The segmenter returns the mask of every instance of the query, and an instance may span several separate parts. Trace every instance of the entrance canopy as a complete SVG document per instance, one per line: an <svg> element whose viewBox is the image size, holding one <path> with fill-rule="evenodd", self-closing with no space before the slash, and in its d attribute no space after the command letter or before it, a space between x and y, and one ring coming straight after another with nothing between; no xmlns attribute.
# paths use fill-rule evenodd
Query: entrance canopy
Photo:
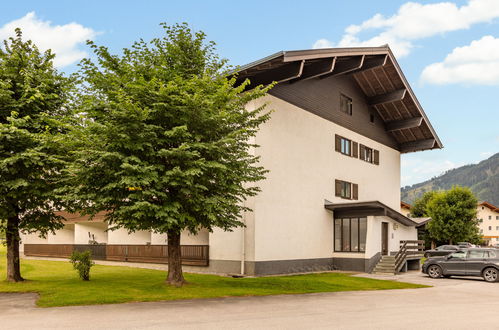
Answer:
<svg viewBox="0 0 499 330"><path fill-rule="evenodd" d="M382 216L387 216L401 224L408 226L417 226L418 223L405 216L382 203L378 201L359 202L347 203L333 203L325 199L325 208L335 213L335 217L345 217Z"/></svg>

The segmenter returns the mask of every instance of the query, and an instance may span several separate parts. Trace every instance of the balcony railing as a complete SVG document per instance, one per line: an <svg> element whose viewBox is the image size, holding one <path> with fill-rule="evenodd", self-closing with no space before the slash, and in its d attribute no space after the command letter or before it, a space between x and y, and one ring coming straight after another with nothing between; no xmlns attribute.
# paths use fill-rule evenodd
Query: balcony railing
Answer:
<svg viewBox="0 0 499 330"><path fill-rule="evenodd" d="M157 263L168 263L168 245L106 245L58 244L24 244L24 254L27 256L50 257L69 258L73 251L78 251L80 252L88 250L92 252L92 257L97 260L104 260L130 262ZM209 245L181 245L181 257L183 265L204 266L209 266Z"/></svg>

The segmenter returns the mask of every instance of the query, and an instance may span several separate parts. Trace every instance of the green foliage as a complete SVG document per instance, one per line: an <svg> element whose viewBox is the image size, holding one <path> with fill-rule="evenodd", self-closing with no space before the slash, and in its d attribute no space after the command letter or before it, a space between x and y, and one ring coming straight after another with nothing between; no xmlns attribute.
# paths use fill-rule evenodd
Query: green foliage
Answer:
<svg viewBox="0 0 499 330"><path fill-rule="evenodd" d="M436 192L434 191L430 191L425 193L424 193L422 197L415 201L411 208L411 216L414 217L428 217L427 208L428 202L435 196Z"/></svg>
<svg viewBox="0 0 499 330"><path fill-rule="evenodd" d="M0 223L4 226L9 218L17 218L19 229L30 232L37 231L43 235L62 226L54 212L61 207L61 199L54 193L61 183L61 174L66 162L64 158L67 154L63 134L68 128L62 119L67 118L72 81L58 73L53 66L54 55L49 51L41 53L31 41L23 41L21 31L17 28L15 37L4 41L4 47L0 50ZM17 235L17 230L13 230L13 235Z"/></svg>
<svg viewBox="0 0 499 330"><path fill-rule="evenodd" d="M428 191L435 190L447 190L451 188L455 185L469 187L478 199L483 201L487 201L495 205L499 205L499 153L496 154L485 160L477 164L467 165L454 169L448 171L442 175L431 179L424 182L402 188L401 193L402 200L411 203Z"/></svg>
<svg viewBox="0 0 499 330"><path fill-rule="evenodd" d="M466 241L477 244L480 238L478 224L476 218L476 210L477 200L471 191L467 188L456 186L449 190L435 193L433 197L428 201L426 209L428 214L432 219L427 225L427 229L433 240L440 241L446 241L451 244L461 241Z"/></svg>
<svg viewBox="0 0 499 330"><path fill-rule="evenodd" d="M90 281L90 270L94 263L91 258L91 251L87 250L82 252L74 251L73 252L70 258L70 262L72 263L73 267L77 271L80 278L85 281Z"/></svg>
<svg viewBox="0 0 499 330"><path fill-rule="evenodd" d="M259 190L254 183L264 178L265 171L250 150L256 146L251 142L260 125L269 118L262 107L251 110L244 109L247 103L265 94L266 89L258 88L243 93L246 84L235 88L235 77L228 80L226 62L218 58L214 51L214 44L206 41L203 32L192 32L186 24L170 26L164 25L165 36L148 43L142 40L133 44L130 49L124 49L122 56L110 54L107 48L88 43L95 53L97 64L88 59L82 62L81 77L85 87L81 103L81 113L85 115L85 127L77 138L85 144L77 153L77 161L71 170L75 182L70 193L83 213L93 215L100 211L108 211L107 220L111 225L129 230L153 230L160 233L171 231L179 232L186 229L195 234L201 227L210 230L217 227L227 230L242 225L240 218L243 211L250 210L244 204L245 199L256 194Z"/></svg>

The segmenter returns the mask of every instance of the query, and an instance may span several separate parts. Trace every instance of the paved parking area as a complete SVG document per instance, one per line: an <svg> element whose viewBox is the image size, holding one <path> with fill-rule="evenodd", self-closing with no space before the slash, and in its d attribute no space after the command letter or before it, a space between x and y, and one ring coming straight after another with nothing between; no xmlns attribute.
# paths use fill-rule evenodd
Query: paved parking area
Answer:
<svg viewBox="0 0 499 330"><path fill-rule="evenodd" d="M409 282L434 285L432 288L422 289L350 292L232 298L144 303L133 303L110 305L65 307L57 308L36 308L34 304L35 294L0 294L0 328L5 329L205 329L313 329L317 328L352 329L463 329L496 328L499 308L499 283L490 284L478 279L431 279L418 272L411 272L400 276L358 275L386 279L393 278Z"/></svg>

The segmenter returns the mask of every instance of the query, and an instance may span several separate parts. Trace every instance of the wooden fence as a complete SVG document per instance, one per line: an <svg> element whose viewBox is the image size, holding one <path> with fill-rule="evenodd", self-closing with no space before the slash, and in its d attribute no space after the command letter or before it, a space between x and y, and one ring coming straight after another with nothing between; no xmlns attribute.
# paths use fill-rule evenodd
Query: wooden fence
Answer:
<svg viewBox="0 0 499 330"><path fill-rule="evenodd" d="M168 246L164 245L103 245L57 244L24 244L24 254L28 256L53 257L67 258L71 255L73 251L81 251L90 250L94 259L99 260L121 261L128 262L161 263L168 263ZM205 266L209 265L209 245L181 245L181 256L183 265Z"/></svg>

